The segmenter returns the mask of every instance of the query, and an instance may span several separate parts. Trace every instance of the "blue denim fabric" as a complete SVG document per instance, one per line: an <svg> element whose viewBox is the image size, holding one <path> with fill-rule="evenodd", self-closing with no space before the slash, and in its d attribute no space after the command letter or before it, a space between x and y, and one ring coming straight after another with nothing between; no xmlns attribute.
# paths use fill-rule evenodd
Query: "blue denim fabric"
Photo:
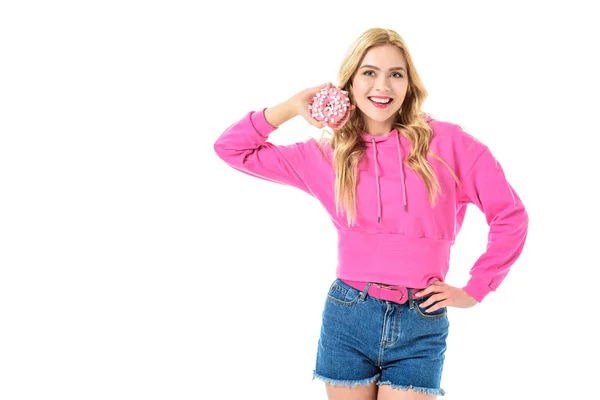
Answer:
<svg viewBox="0 0 600 400"><path fill-rule="evenodd" d="M314 378L336 385L348 386L367 385L375 381L379 385L388 385L400 389L412 389L434 395L444 395L445 391L440 388L449 324L446 307L428 314L418 306L429 297L414 299L414 291L409 288L409 299L404 305L375 298L350 286L337 278L332 284L327 295L323 312Z"/></svg>

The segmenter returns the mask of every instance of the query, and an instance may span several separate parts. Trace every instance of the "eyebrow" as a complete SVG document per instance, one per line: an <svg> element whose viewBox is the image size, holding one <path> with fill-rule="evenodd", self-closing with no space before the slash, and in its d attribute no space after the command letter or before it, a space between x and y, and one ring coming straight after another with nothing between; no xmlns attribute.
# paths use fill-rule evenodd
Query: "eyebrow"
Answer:
<svg viewBox="0 0 600 400"><path fill-rule="evenodd" d="M381 69L375 66L366 64L360 67L359 69L368 68L373 69L378 71ZM394 68L390 68L389 71L401 70L406 71L403 67L392 67Z"/></svg>

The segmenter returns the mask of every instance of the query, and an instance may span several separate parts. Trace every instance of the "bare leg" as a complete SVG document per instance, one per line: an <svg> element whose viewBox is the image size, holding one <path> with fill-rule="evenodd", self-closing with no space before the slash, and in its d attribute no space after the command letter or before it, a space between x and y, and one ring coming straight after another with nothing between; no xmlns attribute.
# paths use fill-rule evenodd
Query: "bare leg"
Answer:
<svg viewBox="0 0 600 400"><path fill-rule="evenodd" d="M329 400L376 400L378 388L375 382L367 386L343 387L345 386L334 386L330 384L326 384L327 395Z"/></svg>
<svg viewBox="0 0 600 400"><path fill-rule="evenodd" d="M406 390L392 388L391 386L387 385L381 385L379 388L377 400L435 400L437 396L417 391L412 389Z"/></svg>

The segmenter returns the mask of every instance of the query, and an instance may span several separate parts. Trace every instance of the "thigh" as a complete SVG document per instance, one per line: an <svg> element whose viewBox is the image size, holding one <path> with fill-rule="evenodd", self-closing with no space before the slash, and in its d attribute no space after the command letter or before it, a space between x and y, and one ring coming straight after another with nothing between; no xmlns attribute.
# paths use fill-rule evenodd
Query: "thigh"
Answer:
<svg viewBox="0 0 600 400"><path fill-rule="evenodd" d="M437 396L418 391L411 389L401 389L393 388L388 385L379 386L377 400L435 400Z"/></svg>
<svg viewBox="0 0 600 400"><path fill-rule="evenodd" d="M348 387L342 386L335 386L330 384L326 384L326 388L327 394L329 400L376 400L377 398L378 388L376 383L372 383L371 385L365 386Z"/></svg>

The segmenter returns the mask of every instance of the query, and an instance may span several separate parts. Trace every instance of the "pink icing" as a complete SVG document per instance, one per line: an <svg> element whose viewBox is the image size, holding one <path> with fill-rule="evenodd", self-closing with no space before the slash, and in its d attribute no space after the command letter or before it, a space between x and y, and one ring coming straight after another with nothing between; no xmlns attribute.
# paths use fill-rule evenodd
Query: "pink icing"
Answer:
<svg viewBox="0 0 600 400"><path fill-rule="evenodd" d="M313 118L320 122L325 122L329 125L334 125L343 120L347 115L350 109L350 101L346 92L335 86L330 86L332 87L325 88L315 95L309 105L309 109Z"/></svg>

